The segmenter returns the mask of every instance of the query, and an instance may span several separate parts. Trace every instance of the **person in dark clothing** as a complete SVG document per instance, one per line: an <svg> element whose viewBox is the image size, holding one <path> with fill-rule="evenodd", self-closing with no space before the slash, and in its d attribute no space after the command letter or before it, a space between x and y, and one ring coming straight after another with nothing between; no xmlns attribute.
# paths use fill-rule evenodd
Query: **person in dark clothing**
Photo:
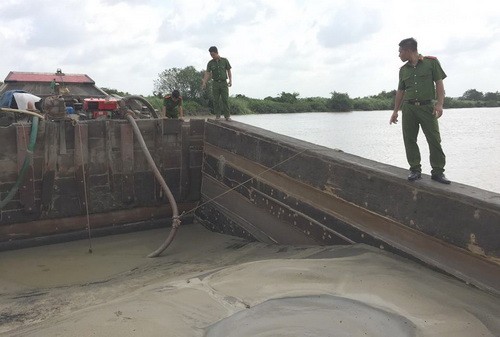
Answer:
<svg viewBox="0 0 500 337"><path fill-rule="evenodd" d="M164 117L175 119L179 118L182 119L184 114L183 109L183 99L178 90L173 90L171 95L166 95L163 100L163 106L162 113Z"/></svg>

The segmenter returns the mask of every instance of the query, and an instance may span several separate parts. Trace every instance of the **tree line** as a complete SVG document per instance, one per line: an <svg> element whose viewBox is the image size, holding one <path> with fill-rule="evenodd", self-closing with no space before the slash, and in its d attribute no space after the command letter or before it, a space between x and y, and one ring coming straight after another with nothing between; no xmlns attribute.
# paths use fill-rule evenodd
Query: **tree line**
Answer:
<svg viewBox="0 0 500 337"><path fill-rule="evenodd" d="M334 91L330 97L314 97L300 98L298 93L283 92L273 97L269 96L262 99L251 98L241 94L234 95L229 98L230 112L234 114L285 113L302 112L338 112L384 110L393 110L396 89L391 91L383 91L376 95L364 97L351 98L348 94ZM162 97L175 89L179 89L184 99L184 109L187 115L200 115L212 113L212 105L211 88L209 83L206 90L202 90L200 86L204 71L199 71L191 66L183 68L171 68L163 71L154 82L154 94L145 98L156 108L161 109L162 103ZM500 95L499 91L483 93L474 89L469 89L459 98L445 97L444 108L500 107Z"/></svg>

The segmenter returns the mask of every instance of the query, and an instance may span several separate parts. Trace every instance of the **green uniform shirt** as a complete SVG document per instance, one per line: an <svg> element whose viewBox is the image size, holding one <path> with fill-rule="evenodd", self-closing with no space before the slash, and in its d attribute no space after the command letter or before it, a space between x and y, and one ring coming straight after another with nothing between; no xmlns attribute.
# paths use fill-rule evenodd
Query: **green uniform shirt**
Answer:
<svg viewBox="0 0 500 337"><path fill-rule="evenodd" d="M208 62L207 67L207 71L211 72L212 76L213 81L225 81L227 78L227 70L231 69L231 66L229 62L226 58L221 58L217 61L213 59Z"/></svg>
<svg viewBox="0 0 500 337"><path fill-rule="evenodd" d="M181 106L182 104L182 96L181 96L176 100L178 101L174 101L170 95L168 95L164 97L163 104L165 106L166 110L166 115L167 117L176 118L178 115L177 110L177 106Z"/></svg>
<svg viewBox="0 0 500 337"><path fill-rule="evenodd" d="M423 58L420 54L419 60L416 66L413 66L408 62L400 68L398 90L402 90L405 91L405 100L431 100L435 98L435 89L434 82L445 79L446 75L441 66L437 58L427 56Z"/></svg>

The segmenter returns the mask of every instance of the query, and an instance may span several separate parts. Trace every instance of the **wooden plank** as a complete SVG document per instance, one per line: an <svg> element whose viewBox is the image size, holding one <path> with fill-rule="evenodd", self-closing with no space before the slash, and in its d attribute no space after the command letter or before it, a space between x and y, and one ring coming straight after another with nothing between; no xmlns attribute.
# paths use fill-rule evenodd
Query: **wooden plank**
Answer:
<svg viewBox="0 0 500 337"><path fill-rule="evenodd" d="M180 169L180 182L179 187L180 191L179 195L181 200L186 200L189 193L190 187L190 144L189 129L189 125L182 125L181 134Z"/></svg>
<svg viewBox="0 0 500 337"><path fill-rule="evenodd" d="M151 155L158 169L165 179L165 159L169 152L167 147L165 145L165 137L163 137L163 132L164 124L165 120L155 120L154 123L155 131L153 135L152 135L154 143L154 148L149 149ZM160 183L155 176L154 181L154 196L155 200L166 200L166 196Z"/></svg>
<svg viewBox="0 0 500 337"><path fill-rule="evenodd" d="M78 194L80 202L80 208L82 212L86 212L87 208L87 202L89 197L88 192L88 182L89 178L88 165L89 156L88 143L88 124L78 123L75 127L74 135L75 139L74 161L75 167L75 176L76 184L78 187Z"/></svg>
<svg viewBox="0 0 500 337"><path fill-rule="evenodd" d="M42 183L41 211L47 215L52 210L53 203L54 187L57 164L57 156L59 132L59 122L47 121L45 124L45 146L44 165Z"/></svg>
<svg viewBox="0 0 500 337"><path fill-rule="evenodd" d="M60 123L59 134L59 154L67 154L66 139L66 124L63 122Z"/></svg>
<svg viewBox="0 0 500 337"><path fill-rule="evenodd" d="M8 244L16 240L31 238L39 238L44 236L71 232L76 231L85 230L87 225L87 219L86 215L75 216L63 218L41 219L33 221L21 222L0 226L0 248L3 243ZM153 220L165 219L165 228L170 221L172 214L172 208L168 205L153 207L142 207L120 210L116 210L104 213L95 213L89 215L89 219L92 224L93 229L101 228L133 225L139 222L145 222ZM188 213L196 207L196 203L178 204L179 213L186 212ZM182 219L182 224L188 223L186 219ZM186 213L187 220L189 218Z"/></svg>
<svg viewBox="0 0 500 337"><path fill-rule="evenodd" d="M35 202L34 171L33 160L31 160L19 189L19 194L20 202L23 206L25 212L33 213L36 207ZM17 144L17 160L18 172L20 172L24 164L30 139L31 129L31 125L25 124L19 124L16 126Z"/></svg>
<svg viewBox="0 0 500 337"><path fill-rule="evenodd" d="M122 170L122 201L127 204L135 201L134 186L134 135L132 127L130 124L120 124L120 146L121 150Z"/></svg>

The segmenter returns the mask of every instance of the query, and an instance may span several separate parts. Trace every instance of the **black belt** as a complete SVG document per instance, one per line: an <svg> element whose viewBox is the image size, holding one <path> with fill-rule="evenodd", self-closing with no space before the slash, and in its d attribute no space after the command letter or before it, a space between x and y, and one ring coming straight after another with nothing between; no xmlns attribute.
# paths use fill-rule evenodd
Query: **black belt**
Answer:
<svg viewBox="0 0 500 337"><path fill-rule="evenodd" d="M413 99L411 100L407 100L406 103L417 106L424 105L426 105L431 104L432 100L419 100Z"/></svg>
<svg viewBox="0 0 500 337"><path fill-rule="evenodd" d="M222 80L213 80L216 82L226 82L226 79Z"/></svg>

